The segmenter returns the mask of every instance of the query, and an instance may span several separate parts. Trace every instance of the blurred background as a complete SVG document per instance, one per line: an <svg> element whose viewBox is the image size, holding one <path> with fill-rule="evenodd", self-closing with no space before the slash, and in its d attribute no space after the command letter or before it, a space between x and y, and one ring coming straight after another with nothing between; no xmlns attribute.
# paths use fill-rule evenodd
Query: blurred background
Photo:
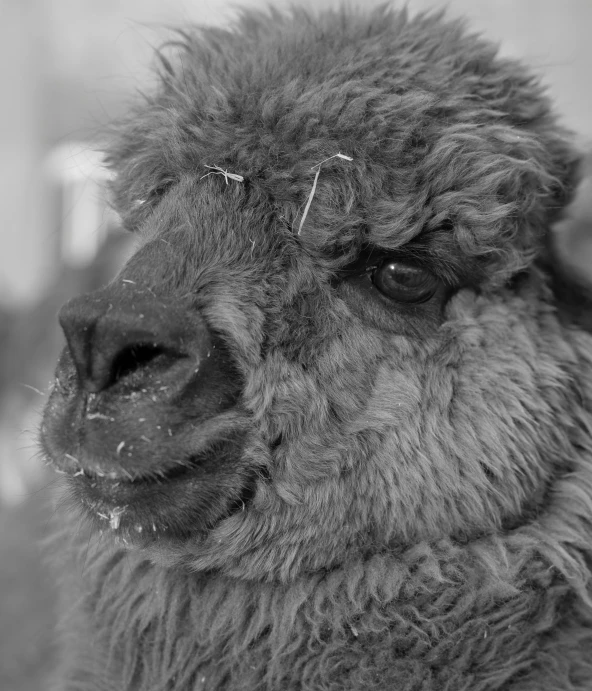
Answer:
<svg viewBox="0 0 592 691"><path fill-rule="evenodd" d="M52 479L43 468L35 448L36 430L55 359L63 342L55 321L58 308L71 296L97 287L112 277L132 250L132 240L124 235L108 205L103 187L108 173L102 168L100 150L106 124L122 113L138 91L150 88L153 49L167 37L167 28L192 22L221 25L231 20L237 6L263 6L269 3L253 0L0 0L0 78L4 91L0 113L0 690L43 689L51 660L51 634L54 618L51 589L39 558L37 543L46 526L45 502ZM472 26L500 44L502 54L523 58L544 78L565 124L576 132L582 151L589 151L592 138L592 0L448 0L449 14L466 16ZM592 253L592 172L590 168L565 233L581 273L590 272ZM442 6L434 0L406 0L411 12ZM314 0L314 9L334 5L336 0ZM274 0L274 7L298 4L298 0ZM375 5L375 0L350 0L350 4Z"/></svg>

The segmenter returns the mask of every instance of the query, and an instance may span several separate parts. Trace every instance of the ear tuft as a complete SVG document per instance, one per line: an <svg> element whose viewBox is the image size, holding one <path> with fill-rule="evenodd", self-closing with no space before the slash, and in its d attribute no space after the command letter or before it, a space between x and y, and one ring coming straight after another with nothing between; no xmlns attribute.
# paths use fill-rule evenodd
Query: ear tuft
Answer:
<svg viewBox="0 0 592 691"><path fill-rule="evenodd" d="M578 165L573 167L571 202L561 213L562 217L549 233L544 264L551 277L551 285L560 310L572 322L592 332L592 153L578 160Z"/></svg>

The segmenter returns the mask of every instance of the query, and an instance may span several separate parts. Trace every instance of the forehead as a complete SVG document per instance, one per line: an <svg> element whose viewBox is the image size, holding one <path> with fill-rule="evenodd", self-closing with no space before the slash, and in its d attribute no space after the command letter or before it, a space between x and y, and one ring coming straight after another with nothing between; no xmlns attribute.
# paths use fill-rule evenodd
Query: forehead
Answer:
<svg viewBox="0 0 592 691"><path fill-rule="evenodd" d="M382 12L367 18L326 14L316 22L298 13L290 18L251 16L235 31L214 31L186 36L175 62L164 61L160 91L135 111L111 151L111 162L119 174L114 190L123 215L134 218L133 204L150 196L153 190L191 180L184 188L197 204L198 186L226 201L217 212L231 215L237 210L274 218L276 234L317 256L351 257L364 243L394 250L404 245L435 259L443 266L455 267L462 256L480 257L486 264L493 256L520 268L534 239L527 229L519 234L504 228L525 221L534 204L521 186L548 190L550 175L533 157L541 147L536 135L516 128L546 112L546 102L518 66L497 60L490 45L463 35L458 24L446 24L433 17L409 21L401 14ZM244 215L232 226L245 242L254 229ZM207 165L243 177L242 181L217 177ZM208 202L202 212L212 214L215 206ZM345 153L351 161L334 156Z"/></svg>
<svg viewBox="0 0 592 691"><path fill-rule="evenodd" d="M171 187L157 206L148 216L139 232L144 242L156 241L158 248L157 256L149 264L159 263L163 267L174 265L177 276L184 265L187 275L201 277L224 270L227 279L247 274L260 280L269 280L273 274L299 275L299 284L307 285L361 272L390 255L422 265L451 286L479 284L484 267L461 252L454 242L454 228L447 222L436 228L423 230L412 236L403 226L393 226L386 237L376 234L360 213L357 223L345 222L323 232L305 216L303 226L298 226L298 219L304 218L301 205L290 223L288 207L270 200L268 194L255 184L232 181L227 184L223 177L205 179L194 176L184 176ZM309 197L312 206L317 202L314 179Z"/></svg>

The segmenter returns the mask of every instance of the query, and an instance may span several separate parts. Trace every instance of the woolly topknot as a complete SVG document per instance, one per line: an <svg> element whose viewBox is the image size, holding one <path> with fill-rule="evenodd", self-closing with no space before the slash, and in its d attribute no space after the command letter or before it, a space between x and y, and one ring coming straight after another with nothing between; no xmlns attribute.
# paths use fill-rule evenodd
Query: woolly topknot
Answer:
<svg viewBox="0 0 592 691"><path fill-rule="evenodd" d="M319 182L309 221L308 244L318 251L339 250L341 259L355 253L364 241L394 249L423 233L434 239L429 248L444 263L456 246L460 254L458 271L479 270L491 276L492 262L499 271L499 282L528 265L540 245L541 229L572 195L577 161L566 133L558 127L539 82L519 62L497 59L495 46L465 32L461 21L444 21L441 13L414 16L382 6L369 14L338 10L313 17L304 11L259 13L245 12L234 28L180 31L180 39L167 45L178 53L174 62L160 52L161 90L145 104L138 105L111 152L111 162L120 174L116 192L119 208L131 228L139 221L131 212L134 200L145 198L186 174L214 161L223 168L240 173L267 198L291 229L296 226L311 188L314 164L341 151L355 158L352 166L333 165Z"/></svg>

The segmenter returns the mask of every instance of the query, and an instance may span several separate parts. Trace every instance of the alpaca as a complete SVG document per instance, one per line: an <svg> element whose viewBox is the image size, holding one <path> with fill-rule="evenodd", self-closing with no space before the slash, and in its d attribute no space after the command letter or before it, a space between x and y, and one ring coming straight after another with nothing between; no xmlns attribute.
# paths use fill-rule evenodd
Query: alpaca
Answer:
<svg viewBox="0 0 592 691"><path fill-rule="evenodd" d="M551 231L578 182L579 159L568 132L559 126L539 81L517 62L499 58L493 46L440 14L416 15L384 8L367 12L342 9L318 14L245 11L231 29L186 30L159 57L159 85L115 132L107 156L114 173L112 197L127 229L137 235L137 251L110 285L66 303L59 316L68 344L60 358L40 433L44 455L66 476L49 548L62 591L61 662L53 687L62 690L238 690L559 691L592 689L592 345L586 316L591 296L560 264Z"/></svg>

